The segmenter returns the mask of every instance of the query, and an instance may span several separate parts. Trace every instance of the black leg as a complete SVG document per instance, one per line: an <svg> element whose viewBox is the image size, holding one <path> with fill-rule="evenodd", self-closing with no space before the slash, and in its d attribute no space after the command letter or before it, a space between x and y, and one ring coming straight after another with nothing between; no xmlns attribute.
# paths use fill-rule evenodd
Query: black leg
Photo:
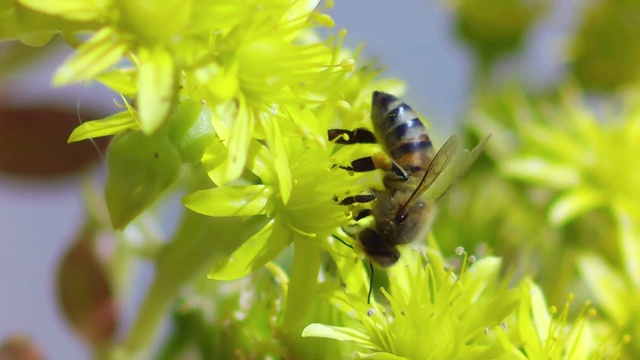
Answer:
<svg viewBox="0 0 640 360"><path fill-rule="evenodd" d="M367 203L376 200L376 195L374 194L361 194L359 195L351 196L344 198L341 202L340 200L340 205L342 205L346 206L351 205L355 203Z"/></svg>
<svg viewBox="0 0 640 360"><path fill-rule="evenodd" d="M370 283L367 301L367 304L370 304L373 288L374 272L374 268L372 262L369 262L371 275L370 276Z"/></svg>
<svg viewBox="0 0 640 360"><path fill-rule="evenodd" d="M360 158L352 161L350 167L346 167L340 166L340 168L351 171L360 172L366 172L376 170L377 168L371 156Z"/></svg>
<svg viewBox="0 0 640 360"><path fill-rule="evenodd" d="M347 145L361 143L375 143L377 142L374 134L370 131L366 129L362 128L358 128L353 130L335 129L328 129L328 141L334 141L338 144L343 144ZM346 135L346 139L344 135Z"/></svg>
<svg viewBox="0 0 640 360"><path fill-rule="evenodd" d="M360 211L359 211L357 215L354 218L355 221L358 221L362 219L371 215L372 213L371 209L364 209Z"/></svg>
<svg viewBox="0 0 640 360"><path fill-rule="evenodd" d="M408 181L409 177L409 173L403 169L403 168L392 161L387 161L382 162L378 161L371 156L360 158L352 161L350 167L340 166L340 168L345 170L357 172L367 172L372 171L377 169L381 169L393 172L396 175L403 181Z"/></svg>

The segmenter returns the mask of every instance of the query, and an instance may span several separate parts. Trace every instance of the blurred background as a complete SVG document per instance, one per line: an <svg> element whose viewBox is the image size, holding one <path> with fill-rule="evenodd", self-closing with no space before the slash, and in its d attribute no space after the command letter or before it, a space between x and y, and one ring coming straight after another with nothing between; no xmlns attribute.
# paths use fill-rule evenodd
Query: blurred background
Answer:
<svg viewBox="0 0 640 360"><path fill-rule="evenodd" d="M50 359L84 359L89 357L88 351L65 324L56 304L55 278L58 264L69 243L77 237L86 216L82 190L103 175L105 142L66 144L69 133L81 122L103 117L117 110L113 101L117 96L95 83L52 89L51 80L53 72L71 52L60 38L55 39L44 48L32 48L16 43L0 44L0 240L0 340L18 332L28 334ZM496 68L499 76L531 89L543 89L571 71L567 66L570 55L569 36L575 31L587 2L575 0L548 1L538 17L532 15L529 23L516 36L515 45L506 45L506 50L495 50L499 55L478 50L468 36L474 33L473 26L460 27L460 15L448 1L408 0L390 1L344 0L335 2L335 7L330 12L338 29L347 28L346 44L352 49L365 42L364 57L376 58L387 70L383 75L405 80L408 88L404 99L427 118L439 143L454 130L467 111L474 88L489 66ZM131 314L143 291L146 277L142 276L134 281L139 296L124 306L124 323L131 321ZM502 19L506 23L512 20L519 26L516 12L512 17ZM498 33L509 32L508 25ZM477 35L483 30L478 24Z"/></svg>

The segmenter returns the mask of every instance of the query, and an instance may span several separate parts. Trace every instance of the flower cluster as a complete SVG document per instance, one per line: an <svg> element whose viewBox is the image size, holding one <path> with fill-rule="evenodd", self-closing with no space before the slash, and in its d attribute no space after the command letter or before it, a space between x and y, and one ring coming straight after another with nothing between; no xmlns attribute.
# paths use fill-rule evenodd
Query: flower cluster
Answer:
<svg viewBox="0 0 640 360"><path fill-rule="evenodd" d="M503 170L506 175L554 190L554 195L549 204L548 217L551 223L557 226L585 223L601 217L605 219L597 232L589 235L589 247L581 249L573 260L578 267L586 285L620 337L630 334L635 337L639 334L636 299L640 296L640 278L637 270L640 265L640 205L637 200L640 196L640 162L632 155L640 151L640 123L637 96L626 97L620 114L610 114L600 119L576 100L575 93L566 92L556 113L546 113L523 124L522 132L529 134L523 140L521 150L516 157L504 163ZM550 118L563 118L562 122L549 122ZM616 268L610 264L619 264Z"/></svg>
<svg viewBox="0 0 640 360"><path fill-rule="evenodd" d="M558 316L554 307L548 308L541 290L531 280L525 280L510 289L501 277L499 258L489 257L477 260L459 247L456 252L463 256L460 270L456 273L453 266L445 266L441 254L428 249L426 265L423 255L414 249L403 249L400 264L389 270L389 291L382 289L388 306L376 303L369 305L365 303L366 297L348 291L351 285L348 281L342 289L334 291L329 299L354 321L347 327L316 323L306 327L302 336L328 338L356 344L363 351L359 357L370 359L439 359L498 358L531 359L554 358L571 359L598 358L611 349L606 338L594 342L588 319L595 314L587 305L573 322L568 321L569 303Z"/></svg>
<svg viewBox="0 0 640 360"><path fill-rule="evenodd" d="M379 174L352 174L338 167L378 150L377 145L339 146L327 140L327 129L370 127L370 93L379 89L401 96L402 82L377 80L380 70L373 64L355 63L359 53L343 49L344 29L322 38L335 25L316 0L51 1L17 0L2 10L3 21L0 38L18 38L27 44L43 45L58 31L77 51L56 71L55 86L95 79L121 95L121 112L79 125L68 141L115 135L108 150L107 205L113 228L123 229L172 187L186 191L184 216L172 239L153 248L156 276L126 339L113 350L114 357L131 358L144 353L175 296L180 294L174 314L176 337L164 349L165 358L178 353L186 341L217 338L223 346L212 351L211 341L199 345L203 357L333 358L359 350L358 356L371 359L460 358L572 359L616 357L628 334L639 338L640 250L640 167L634 154L640 153L640 131L637 100L633 98L618 122L601 121L566 95L548 112L514 95L506 96L513 111L507 121L485 112L466 125L472 137L494 136L477 165L484 171L448 195L449 220L436 227L448 246L494 240L491 244L509 249L501 252L518 270L531 275L533 262L549 273L576 265L606 318L596 323L589 304L570 322L568 302L561 312L547 307L543 293L565 292L571 276L542 278L539 286L527 278L513 281L503 275L504 261L490 255L477 260L458 247L459 265L449 266L432 238L427 253L405 245L399 263L387 271L388 287L381 290L384 303L366 301L371 279L357 248L338 241L354 223L351 209L339 205L339 198L362 193L379 184ZM525 34L543 13L546 5L512 0L504 2L515 16L501 25L488 16L485 2L451 1L458 13L458 31L475 49L485 66L521 45ZM564 248L562 230L594 213L605 219L617 242L578 252L566 251L564 261L535 259L528 250L546 243L547 255ZM210 280L235 280L253 273L252 278L228 287L211 281L191 282L208 271ZM455 178L467 167L469 158L457 155L450 168ZM478 237L459 224L478 224ZM611 339L596 336L595 325L611 335ZM474 161L486 143L486 139L470 156Z"/></svg>

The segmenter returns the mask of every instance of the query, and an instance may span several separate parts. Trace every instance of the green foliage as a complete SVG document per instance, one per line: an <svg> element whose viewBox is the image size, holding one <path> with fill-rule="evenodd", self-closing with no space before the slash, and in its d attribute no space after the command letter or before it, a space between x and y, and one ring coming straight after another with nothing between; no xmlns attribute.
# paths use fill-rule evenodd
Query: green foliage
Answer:
<svg viewBox="0 0 640 360"><path fill-rule="evenodd" d="M336 358L405 359L430 358L591 359L640 356L640 334L640 159L640 102L633 91L599 99L613 110L596 112L583 92L562 81L546 94L530 94L519 85L489 87L499 76L494 65L507 54L519 50L532 26L544 16L548 2L500 1L453 1L458 33L478 56L476 87L461 130L471 152L459 152L425 195L436 199L477 159L469 172L444 198L431 237L401 248L401 262L384 273L377 270L373 303L367 304L370 276L354 233L368 222L355 220L359 206L343 207L335 200L381 187L379 173L350 173L337 167L380 150L377 145L343 146L327 141L327 128L370 128L370 92L381 89L401 96L405 86L398 80L379 80L379 67L342 48L344 29L322 39L315 28L332 28L333 21L314 0L46 1L19 0L1 7L0 37L42 46L59 31L77 51L55 72L54 86L95 79L122 95L122 112L81 124L69 137L70 142L115 134L107 154L106 204L113 228L128 230L114 237L119 260L107 264L118 302L126 295L122 279L132 276L123 259L140 257L155 264L156 274L132 325L120 341L95 351L98 358L147 358L164 316L171 312L174 326L156 356L167 360L195 353L204 358ZM631 1L604 1L588 9L575 37L573 71L586 88L613 89L623 85L634 87L638 68L630 23L613 20L624 11L637 18L640 11ZM184 195L181 221L169 241L161 243L145 223L158 217L155 205L174 193ZM602 29L620 25L615 41L602 40ZM104 224L95 201L90 202L92 224ZM568 304L574 297L585 304L578 312ZM133 246L135 236L144 237L146 246ZM547 304L565 303L561 311Z"/></svg>
<svg viewBox="0 0 640 360"><path fill-rule="evenodd" d="M107 154L108 164L108 174L105 188L105 192L110 218L115 229L122 229L132 220L157 200L160 194L175 182L179 174L181 160L177 149L163 136L147 137L139 131L130 131L116 136L110 144Z"/></svg>

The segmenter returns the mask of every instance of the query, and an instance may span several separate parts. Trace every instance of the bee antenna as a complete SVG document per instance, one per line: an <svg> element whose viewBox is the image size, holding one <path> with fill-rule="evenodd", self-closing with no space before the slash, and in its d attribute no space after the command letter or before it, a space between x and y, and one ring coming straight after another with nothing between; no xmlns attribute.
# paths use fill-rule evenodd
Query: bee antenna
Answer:
<svg viewBox="0 0 640 360"><path fill-rule="evenodd" d="M332 237L347 247L353 249L353 246L349 244L344 240L342 239L338 236L334 234L332 234Z"/></svg>
<svg viewBox="0 0 640 360"><path fill-rule="evenodd" d="M370 279L369 289L368 293L367 302L368 306L370 304L373 288L374 273L374 269L373 265L371 261L369 261L370 271L371 272Z"/></svg>

